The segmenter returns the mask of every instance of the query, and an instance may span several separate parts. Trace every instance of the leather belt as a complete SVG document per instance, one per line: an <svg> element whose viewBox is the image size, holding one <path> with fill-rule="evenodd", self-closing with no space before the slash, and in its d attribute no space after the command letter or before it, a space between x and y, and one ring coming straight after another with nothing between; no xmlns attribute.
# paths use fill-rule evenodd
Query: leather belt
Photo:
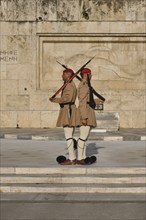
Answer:
<svg viewBox="0 0 146 220"><path fill-rule="evenodd" d="M73 102L69 102L67 103L61 103L60 106L62 109L65 105L69 105L70 106L76 104Z"/></svg>

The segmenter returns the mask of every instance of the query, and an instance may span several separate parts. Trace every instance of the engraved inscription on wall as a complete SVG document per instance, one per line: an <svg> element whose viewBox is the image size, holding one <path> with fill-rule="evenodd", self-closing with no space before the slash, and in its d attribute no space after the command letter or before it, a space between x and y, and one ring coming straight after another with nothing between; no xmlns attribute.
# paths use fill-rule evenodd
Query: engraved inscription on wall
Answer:
<svg viewBox="0 0 146 220"><path fill-rule="evenodd" d="M0 50L0 62L16 62L18 59L18 51L16 50Z"/></svg>

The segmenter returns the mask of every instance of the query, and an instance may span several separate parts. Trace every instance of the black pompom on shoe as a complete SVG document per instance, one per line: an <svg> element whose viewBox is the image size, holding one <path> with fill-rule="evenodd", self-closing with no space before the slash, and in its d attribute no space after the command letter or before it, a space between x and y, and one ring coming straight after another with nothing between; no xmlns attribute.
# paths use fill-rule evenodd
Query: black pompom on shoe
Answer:
<svg viewBox="0 0 146 220"><path fill-rule="evenodd" d="M90 165L91 163L90 157L86 157L84 160L86 164L86 165Z"/></svg>
<svg viewBox="0 0 146 220"><path fill-rule="evenodd" d="M95 163L97 160L96 156L91 156L90 159L92 163Z"/></svg>
<svg viewBox="0 0 146 220"><path fill-rule="evenodd" d="M66 157L62 155L61 155L57 157L56 160L59 164L64 162L66 159Z"/></svg>
<svg viewBox="0 0 146 220"><path fill-rule="evenodd" d="M85 163L88 165L95 163L97 159L96 156L93 156L85 158Z"/></svg>

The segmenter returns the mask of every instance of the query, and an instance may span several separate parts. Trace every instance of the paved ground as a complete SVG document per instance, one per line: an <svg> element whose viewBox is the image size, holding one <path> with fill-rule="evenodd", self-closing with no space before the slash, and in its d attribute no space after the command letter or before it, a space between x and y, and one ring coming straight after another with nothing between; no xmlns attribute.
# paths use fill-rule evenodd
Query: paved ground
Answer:
<svg viewBox="0 0 146 220"><path fill-rule="evenodd" d="M14 167L40 167L61 166L56 163L56 157L59 155L64 155L68 158L66 146L66 141L50 141L22 140L15 140L1 139L1 166ZM97 158L97 162L91 166L95 167L121 167L138 166L145 167L146 158L145 151L145 141L98 141L95 140L87 142L87 156L95 155Z"/></svg>
<svg viewBox="0 0 146 220"><path fill-rule="evenodd" d="M50 202L46 203L46 202L41 203L37 202L36 203L26 202L28 203L22 202L16 202L14 203L8 202L2 204L1 209L3 215L1 220L145 220L145 203L127 203L119 202L121 203L115 202L105 203L100 202L90 203L77 202L73 203L74 202L62 203L58 202L54 203Z"/></svg>
<svg viewBox="0 0 146 220"><path fill-rule="evenodd" d="M23 139L28 140L32 139L37 140L64 140L64 133L62 128L46 129L35 129L19 128L21 129L13 128L1 128L0 131L0 138L11 139ZM146 140L146 129L121 129L118 131L108 132L110 131L105 132L104 130L97 129L93 129L90 134L89 139L90 140L116 140L114 141L121 140L125 141L138 140ZM77 128L74 135L77 139L79 135L79 132Z"/></svg>

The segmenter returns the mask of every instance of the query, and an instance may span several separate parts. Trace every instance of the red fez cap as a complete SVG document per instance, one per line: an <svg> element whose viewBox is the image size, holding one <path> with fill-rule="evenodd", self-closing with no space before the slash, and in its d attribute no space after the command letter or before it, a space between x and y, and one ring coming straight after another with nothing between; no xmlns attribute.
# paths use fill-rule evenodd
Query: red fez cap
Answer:
<svg viewBox="0 0 146 220"><path fill-rule="evenodd" d="M91 72L92 71L88 68L84 68L81 72L83 74L90 74Z"/></svg>
<svg viewBox="0 0 146 220"><path fill-rule="evenodd" d="M63 73L73 73L73 70L68 68L64 70Z"/></svg>

